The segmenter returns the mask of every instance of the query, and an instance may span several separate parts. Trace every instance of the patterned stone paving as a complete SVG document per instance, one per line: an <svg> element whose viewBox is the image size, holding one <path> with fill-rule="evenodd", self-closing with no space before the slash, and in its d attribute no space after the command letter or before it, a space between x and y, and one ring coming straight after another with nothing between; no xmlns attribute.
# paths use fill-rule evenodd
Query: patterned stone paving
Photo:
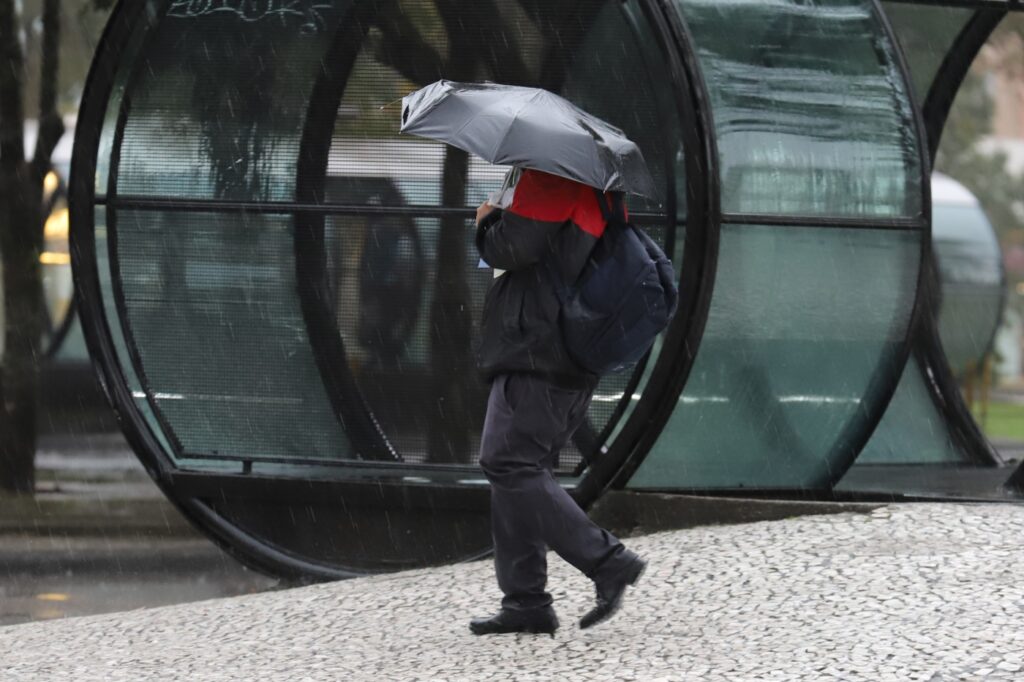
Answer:
<svg viewBox="0 0 1024 682"><path fill-rule="evenodd" d="M563 625L556 636L512 635L473 637L466 628L469 616L489 613L499 598L487 561L174 606L0 628L0 680L136 681L141 680L610 680L844 680L1024 680L1024 506L925 504L882 507L871 513L818 516L726 527L708 527L649 535L628 543L650 560L650 568L615 618L589 631L578 631L575 621L589 606L593 590L586 580L552 555L550 584Z"/></svg>

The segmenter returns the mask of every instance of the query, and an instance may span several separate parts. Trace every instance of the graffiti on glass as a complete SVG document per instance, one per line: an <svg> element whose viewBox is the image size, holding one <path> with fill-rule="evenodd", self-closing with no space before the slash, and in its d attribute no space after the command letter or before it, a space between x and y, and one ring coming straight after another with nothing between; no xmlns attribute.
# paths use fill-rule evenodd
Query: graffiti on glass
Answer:
<svg viewBox="0 0 1024 682"><path fill-rule="evenodd" d="M195 18L215 14L231 14L246 22L254 22L266 19L277 18L282 20L294 18L302 20L301 29L305 32L317 32L325 28L326 24L323 13L331 7L331 3L311 3L307 0L173 0L168 11L168 16L180 18Z"/></svg>

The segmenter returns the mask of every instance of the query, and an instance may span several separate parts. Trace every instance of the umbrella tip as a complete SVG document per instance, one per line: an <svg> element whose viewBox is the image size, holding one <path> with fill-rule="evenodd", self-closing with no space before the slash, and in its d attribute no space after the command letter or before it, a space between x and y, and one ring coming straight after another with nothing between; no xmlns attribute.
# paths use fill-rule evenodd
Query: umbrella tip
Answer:
<svg viewBox="0 0 1024 682"><path fill-rule="evenodd" d="M392 101L382 105L379 108L379 110L383 110L396 104L402 101L405 98L399 98Z"/></svg>

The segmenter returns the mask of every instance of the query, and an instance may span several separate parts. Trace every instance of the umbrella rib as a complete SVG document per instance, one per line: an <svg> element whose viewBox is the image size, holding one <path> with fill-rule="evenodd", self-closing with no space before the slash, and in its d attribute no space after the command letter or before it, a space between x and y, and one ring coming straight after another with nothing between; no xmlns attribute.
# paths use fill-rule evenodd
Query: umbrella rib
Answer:
<svg viewBox="0 0 1024 682"><path fill-rule="evenodd" d="M512 127L518 118L519 113L517 112L503 134L499 139L493 149L488 160L492 163L494 163L499 150L508 138L511 132Z"/></svg>
<svg viewBox="0 0 1024 682"><path fill-rule="evenodd" d="M528 101L521 104L519 108L515 113L505 131L493 149L489 161L494 162L493 159L497 158L498 151L508 138L514 125L519 118L521 114L526 107L527 103L535 101L538 96L538 92L531 95Z"/></svg>

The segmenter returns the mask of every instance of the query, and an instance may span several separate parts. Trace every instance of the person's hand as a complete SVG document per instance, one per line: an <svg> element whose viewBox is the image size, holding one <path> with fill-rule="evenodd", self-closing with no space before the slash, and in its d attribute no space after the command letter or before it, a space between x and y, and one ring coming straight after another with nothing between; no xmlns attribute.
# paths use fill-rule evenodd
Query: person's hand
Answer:
<svg viewBox="0 0 1024 682"><path fill-rule="evenodd" d="M496 209L496 207L490 204L486 200L476 209L476 223L478 224L488 215Z"/></svg>

